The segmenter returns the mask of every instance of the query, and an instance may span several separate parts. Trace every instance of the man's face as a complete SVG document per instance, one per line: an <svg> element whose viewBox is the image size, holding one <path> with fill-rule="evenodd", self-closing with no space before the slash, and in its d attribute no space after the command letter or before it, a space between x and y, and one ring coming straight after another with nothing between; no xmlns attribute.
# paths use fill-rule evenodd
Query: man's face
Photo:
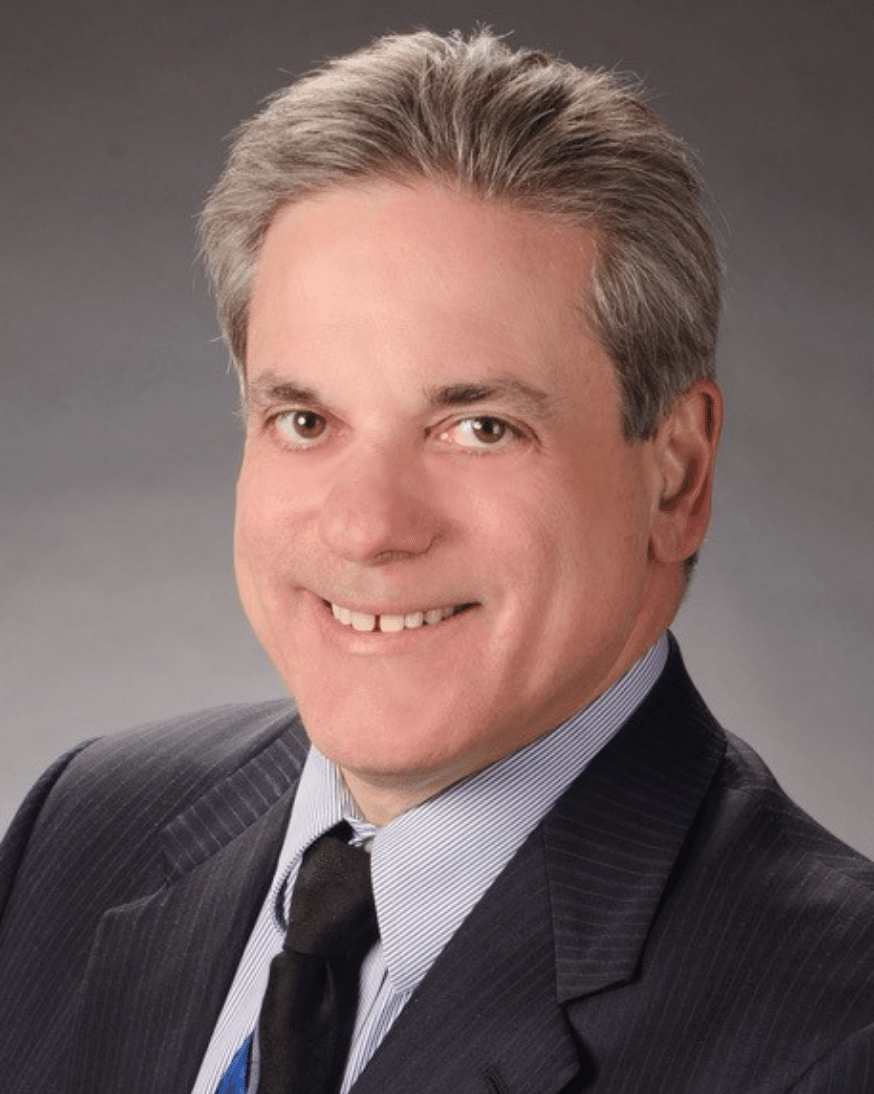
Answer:
<svg viewBox="0 0 874 1094"><path fill-rule="evenodd" d="M667 621L663 589L655 578L648 548L660 488L651 442L628 445L622 435L617 387L611 362L586 330L580 307L593 257L587 233L560 227L544 217L452 194L435 186L383 185L332 191L281 211L266 236L252 300L247 349L247 440L238 491L236 561L242 600L257 634L297 701L311 739L340 765L360 805L384 819L533 740L594 699L643 653Z"/></svg>

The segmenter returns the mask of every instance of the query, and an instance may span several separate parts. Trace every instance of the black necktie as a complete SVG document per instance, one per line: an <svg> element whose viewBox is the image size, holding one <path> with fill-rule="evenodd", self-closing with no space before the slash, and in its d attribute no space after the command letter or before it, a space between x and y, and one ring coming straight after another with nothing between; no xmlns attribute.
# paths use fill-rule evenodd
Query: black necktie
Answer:
<svg viewBox="0 0 874 1094"><path fill-rule="evenodd" d="M288 927L282 952L273 959L258 1028L260 1060L258 1094L335 1094L342 1080L356 1016L361 963L379 935L370 876L370 857L363 849L346 843L352 831L345 821L316 840L304 854L292 896Z"/></svg>

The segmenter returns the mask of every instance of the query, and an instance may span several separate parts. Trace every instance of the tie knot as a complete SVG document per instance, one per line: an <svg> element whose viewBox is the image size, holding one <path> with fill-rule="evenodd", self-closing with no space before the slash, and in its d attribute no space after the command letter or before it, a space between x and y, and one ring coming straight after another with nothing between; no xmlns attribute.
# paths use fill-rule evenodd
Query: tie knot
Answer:
<svg viewBox="0 0 874 1094"><path fill-rule="evenodd" d="M328 958L344 958L359 963L378 937L378 927L372 889L369 853L347 842L352 829L344 822L321 836L305 851L293 891L285 948L298 953L319 955Z"/></svg>

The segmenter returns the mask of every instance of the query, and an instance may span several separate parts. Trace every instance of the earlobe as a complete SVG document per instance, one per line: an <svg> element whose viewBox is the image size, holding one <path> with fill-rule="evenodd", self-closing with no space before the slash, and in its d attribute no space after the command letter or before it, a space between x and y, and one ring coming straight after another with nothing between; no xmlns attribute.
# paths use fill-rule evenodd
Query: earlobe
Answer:
<svg viewBox="0 0 874 1094"><path fill-rule="evenodd" d="M702 542L709 522L716 454L722 425L722 397L718 386L712 380L700 380L678 400L660 425L654 443L660 482L658 509L653 518L650 547L651 556L664 563L681 562L693 555Z"/></svg>

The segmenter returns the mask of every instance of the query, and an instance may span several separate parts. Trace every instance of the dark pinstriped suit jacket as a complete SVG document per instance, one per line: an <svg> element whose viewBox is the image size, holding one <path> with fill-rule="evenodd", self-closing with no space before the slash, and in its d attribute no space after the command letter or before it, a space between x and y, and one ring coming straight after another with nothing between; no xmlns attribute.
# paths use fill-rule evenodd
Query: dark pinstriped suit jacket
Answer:
<svg viewBox="0 0 874 1094"><path fill-rule="evenodd" d="M788 801L752 752L718 728L693 688L674 647L664 676L626 727L577 780L532 835L447 946L355 1086L355 1094L687 1094L863 1094L874 1091L874 867L833 839ZM0 877L0 1086L8 1094L188 1094L274 865L307 744L291 708L273 704L217 711L97 742L56 765L29 797L7 839Z"/></svg>

